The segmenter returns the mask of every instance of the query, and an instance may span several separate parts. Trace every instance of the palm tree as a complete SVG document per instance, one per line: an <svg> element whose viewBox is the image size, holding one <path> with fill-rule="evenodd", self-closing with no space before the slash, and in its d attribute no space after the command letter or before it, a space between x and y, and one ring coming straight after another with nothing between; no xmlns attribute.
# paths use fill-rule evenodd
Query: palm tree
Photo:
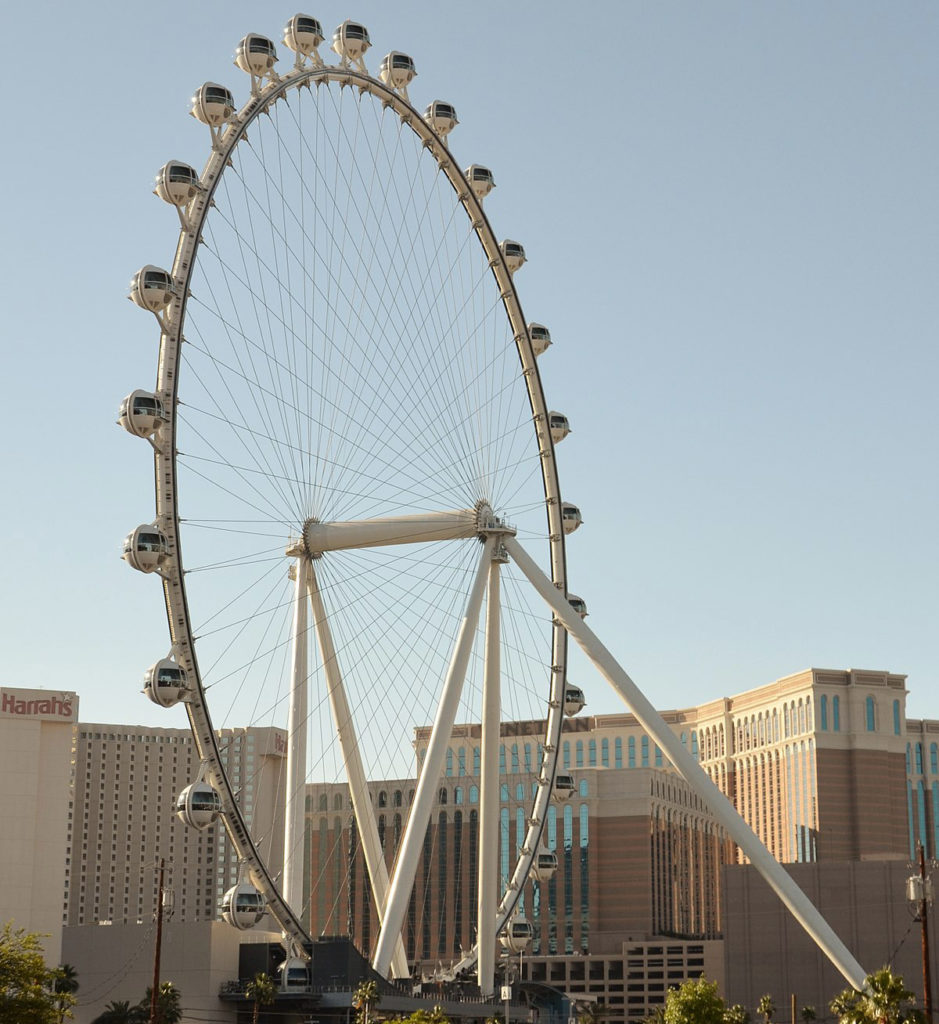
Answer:
<svg viewBox="0 0 939 1024"><path fill-rule="evenodd" d="M760 999L758 1006L758 1013L764 1018L764 1024L771 1024L772 1019L776 1008L770 993L766 993Z"/></svg>
<svg viewBox="0 0 939 1024"><path fill-rule="evenodd" d="M847 988L832 1000L830 1008L841 1024L908 1024L922 1020L922 1013L914 1007L914 993L905 987L902 977L894 974L888 965L866 976L863 991Z"/></svg>
<svg viewBox="0 0 939 1024"><path fill-rule="evenodd" d="M159 989L156 1004L156 1016L154 1020L150 1020L150 1012L152 993L152 987L148 986L144 998L137 1006L143 1015L142 1020L148 1024L179 1024L182 1018L179 990L170 982L162 982Z"/></svg>
<svg viewBox="0 0 939 1024"><path fill-rule="evenodd" d="M378 1005L380 1001L380 995L377 982L373 980L361 982L353 993L352 1004L359 1012L361 1024L369 1024L369 1016L371 1008Z"/></svg>
<svg viewBox="0 0 939 1024"><path fill-rule="evenodd" d="M146 1018L140 1017L139 1006L132 1006L127 1000L111 1001L99 1016L95 1018L92 1024L137 1024Z"/></svg>
<svg viewBox="0 0 939 1024"><path fill-rule="evenodd" d="M601 1002L591 1001L582 1004L577 1018L578 1024L600 1024L604 1018L612 1014L612 1008Z"/></svg>
<svg viewBox="0 0 939 1024"><path fill-rule="evenodd" d="M60 1024L64 1024L65 1018L73 1016L70 1011L75 1001L75 994L79 988L76 969L71 964L62 964L53 971L54 978L53 987L59 1015Z"/></svg>
<svg viewBox="0 0 939 1024"><path fill-rule="evenodd" d="M254 1003L252 1022L258 1024L260 1009L261 1005L269 1005L274 1002L276 994L276 987L270 976L264 972L258 972L252 980L248 982L245 988L245 996Z"/></svg>
<svg viewBox="0 0 939 1024"><path fill-rule="evenodd" d="M806 1005L800 1009L800 1017L803 1023L804 1024L812 1024L818 1018L814 1006Z"/></svg>

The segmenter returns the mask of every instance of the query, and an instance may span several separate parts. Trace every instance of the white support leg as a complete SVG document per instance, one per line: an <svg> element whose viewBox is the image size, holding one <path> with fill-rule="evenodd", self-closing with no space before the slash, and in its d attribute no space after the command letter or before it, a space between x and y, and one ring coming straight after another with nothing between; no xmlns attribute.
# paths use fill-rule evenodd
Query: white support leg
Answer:
<svg viewBox="0 0 939 1024"><path fill-rule="evenodd" d="M379 933L372 966L380 975L387 976L395 943L401 932L425 835L452 731L478 623L480 609L495 540L489 536L482 548L482 555L470 592L439 702L430 739L390 885L384 919Z"/></svg>
<svg viewBox="0 0 939 1024"><path fill-rule="evenodd" d="M498 840L500 823L499 758L501 708L500 621L500 560L497 556L490 562L486 620L484 676L481 724L481 765L478 852L479 864L477 906L478 985L484 998L494 995L495 929L499 877Z"/></svg>
<svg viewBox="0 0 939 1024"><path fill-rule="evenodd" d="M311 562L309 569L309 593L314 623L326 679L327 690L334 723L337 732L350 790L351 798L367 869L380 922L383 915L388 886L388 872L382 851L374 809L371 801L352 716L350 712L332 635L314 568ZM405 950L399 934L392 961L391 970L394 977L403 978L409 976Z"/></svg>
<svg viewBox="0 0 939 1024"><path fill-rule="evenodd" d="M292 677L288 720L287 765L283 885L282 894L287 905L293 908L301 908L303 897L303 878L306 772L306 744L308 709L307 693L308 679L307 654L307 601L309 561L308 557L299 557L294 564L296 574L292 647Z"/></svg>
<svg viewBox="0 0 939 1024"><path fill-rule="evenodd" d="M630 678L596 636L512 536L505 536L502 541L509 554L600 672L619 694L643 727L663 751L681 775L699 794L719 821L818 946L853 987L862 990L865 976L864 970L807 897L765 847L727 799L714 784Z"/></svg>

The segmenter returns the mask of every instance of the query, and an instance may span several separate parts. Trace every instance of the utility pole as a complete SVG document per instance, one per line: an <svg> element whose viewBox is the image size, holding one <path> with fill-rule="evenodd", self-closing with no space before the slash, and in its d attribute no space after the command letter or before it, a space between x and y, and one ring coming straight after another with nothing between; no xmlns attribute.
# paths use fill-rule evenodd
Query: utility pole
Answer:
<svg viewBox="0 0 939 1024"><path fill-rule="evenodd" d="M922 843L917 843L917 851L919 872L911 876L907 881L907 897L914 919L921 923L921 937L924 1004L924 1012L927 1024L932 1024L933 1018L928 923L928 909L933 901L933 890L931 877L927 873L924 847Z"/></svg>
<svg viewBox="0 0 939 1024"><path fill-rule="evenodd" d="M154 958L154 966L150 1008L150 1024L159 1024L158 1013L158 1001L160 986L160 968L162 933L163 915L164 879L165 860L161 857L160 862L157 907L157 921Z"/></svg>

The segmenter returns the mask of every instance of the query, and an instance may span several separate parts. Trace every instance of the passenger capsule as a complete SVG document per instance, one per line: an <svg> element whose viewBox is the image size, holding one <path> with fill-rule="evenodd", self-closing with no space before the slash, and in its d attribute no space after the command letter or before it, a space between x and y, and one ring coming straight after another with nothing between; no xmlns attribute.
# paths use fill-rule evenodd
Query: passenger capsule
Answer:
<svg viewBox="0 0 939 1024"><path fill-rule="evenodd" d="M586 618L588 613L586 603L582 597L568 593L568 602L573 609L582 619Z"/></svg>
<svg viewBox="0 0 939 1024"><path fill-rule="evenodd" d="M167 658L159 661L148 669L145 676L144 691L147 697L157 704L165 708L173 707L182 699L187 690L187 674L185 669L174 660Z"/></svg>
<svg viewBox="0 0 939 1024"><path fill-rule="evenodd" d="M543 325L536 323L529 323L528 329L533 351L536 357L544 353L551 344L551 337L549 329Z"/></svg>
<svg viewBox="0 0 939 1024"><path fill-rule="evenodd" d="M407 87L417 74L413 59L406 54L393 50L382 59L379 70L379 76L382 82L401 93L406 97L407 93Z"/></svg>
<svg viewBox="0 0 939 1024"><path fill-rule="evenodd" d="M562 526L565 534L571 534L582 525L583 521L581 513L578 507L570 503L562 502L561 509Z"/></svg>
<svg viewBox="0 0 939 1024"><path fill-rule="evenodd" d="M175 810L178 818L186 824L197 829L205 829L216 821L221 812L221 799L219 794L210 784L199 780L183 789L177 798Z"/></svg>
<svg viewBox="0 0 939 1024"><path fill-rule="evenodd" d="M365 52L371 45L367 29L363 25L347 20L334 31L331 48L340 58L343 64L347 64L351 61L361 64Z"/></svg>
<svg viewBox="0 0 939 1024"><path fill-rule="evenodd" d="M240 930L250 929L259 922L266 912L266 904L262 893L249 883L240 883L227 891L222 899L220 907L223 920L227 923Z"/></svg>
<svg viewBox="0 0 939 1024"><path fill-rule="evenodd" d="M568 683L565 688L564 701L564 712L568 717L572 717L579 713L586 704L585 696L583 690L579 687Z"/></svg>
<svg viewBox="0 0 939 1024"><path fill-rule="evenodd" d="M291 957L284 962L281 968L281 981L283 990L305 990L309 984L309 975L307 962L300 958Z"/></svg>
<svg viewBox="0 0 939 1024"><path fill-rule="evenodd" d="M435 100L424 110L424 118L442 140L448 135L459 122L453 105L442 100Z"/></svg>
<svg viewBox="0 0 939 1024"><path fill-rule="evenodd" d="M493 175L490 169L481 165L472 164L464 173L471 188L478 199L482 200L490 193L495 186Z"/></svg>
<svg viewBox="0 0 939 1024"><path fill-rule="evenodd" d="M500 941L503 947L512 953L522 953L534 938L534 929L524 916L519 915L508 922L500 937Z"/></svg>
<svg viewBox="0 0 939 1024"><path fill-rule="evenodd" d="M156 177L154 191L161 199L179 208L187 206L198 193L200 188L200 179L196 170L191 166L185 163L173 160L163 165Z"/></svg>
<svg viewBox="0 0 939 1024"><path fill-rule="evenodd" d="M298 58L313 56L317 64L321 63L317 50L324 40L322 25L318 20L310 16L302 14L296 14L288 21L284 29L283 38L284 45L297 54Z"/></svg>
<svg viewBox="0 0 939 1024"><path fill-rule="evenodd" d="M216 83L207 82L201 86L192 99L191 114L201 122L213 128L217 128L229 121L236 110L233 96L230 90L223 86Z"/></svg>
<svg viewBox="0 0 939 1024"><path fill-rule="evenodd" d="M151 265L146 265L134 275L130 285L130 299L141 308L158 313L169 305L174 296L172 275L164 269Z"/></svg>
<svg viewBox="0 0 939 1024"><path fill-rule="evenodd" d="M555 874L558 864L556 853L552 851L541 849L536 854L533 860L530 874L538 881L547 881Z"/></svg>
<svg viewBox="0 0 939 1024"><path fill-rule="evenodd" d="M166 420L165 411L162 399L154 393L143 390L135 390L121 402L118 422L127 432L139 437L151 437Z"/></svg>
<svg viewBox="0 0 939 1024"><path fill-rule="evenodd" d="M555 782L553 792L554 797L558 800L567 800L573 795L576 789L574 778L571 774L563 773L559 773L555 778Z"/></svg>
<svg viewBox="0 0 939 1024"><path fill-rule="evenodd" d="M168 557L168 541L166 535L157 527L151 524L140 525L124 539L122 556L127 563L141 572L150 573L159 569Z"/></svg>
<svg viewBox="0 0 939 1024"><path fill-rule="evenodd" d="M509 272L513 274L526 262L526 257L524 248L520 243L510 240L505 240L500 243L500 248L506 263Z"/></svg>
<svg viewBox="0 0 939 1024"><path fill-rule="evenodd" d="M570 434L571 430L567 417L560 413L555 411L548 412L548 424L552 439L555 445L559 443Z"/></svg>
<svg viewBox="0 0 939 1024"><path fill-rule="evenodd" d="M275 44L269 38L256 34L249 34L240 41L237 47L234 60L235 65L247 73L259 77L265 77L271 70L278 59Z"/></svg>

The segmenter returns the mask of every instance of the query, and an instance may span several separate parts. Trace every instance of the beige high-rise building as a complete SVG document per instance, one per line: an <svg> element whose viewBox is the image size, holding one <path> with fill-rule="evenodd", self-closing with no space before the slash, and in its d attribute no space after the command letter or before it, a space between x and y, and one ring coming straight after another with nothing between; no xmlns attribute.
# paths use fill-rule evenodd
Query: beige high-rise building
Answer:
<svg viewBox="0 0 939 1024"><path fill-rule="evenodd" d="M82 723L78 726L75 750L73 806L70 813L65 886L64 922L68 925L150 922L156 908L159 862L165 859L166 885L175 895L173 914L177 921L204 921L217 919L219 899L238 879L239 866L221 822L203 831L188 827L173 813L177 795L198 776L200 765L190 730ZM276 865L282 860L285 733L275 728L222 729L217 735L222 762L237 794L252 836L268 863Z"/></svg>
<svg viewBox="0 0 939 1024"><path fill-rule="evenodd" d="M0 820L0 863L4 875L0 892L0 923L12 920L16 927L50 936L45 941L46 961L53 966L60 962L62 919L61 893L64 880L68 826L73 730L79 712L76 693L0 687Z"/></svg>

